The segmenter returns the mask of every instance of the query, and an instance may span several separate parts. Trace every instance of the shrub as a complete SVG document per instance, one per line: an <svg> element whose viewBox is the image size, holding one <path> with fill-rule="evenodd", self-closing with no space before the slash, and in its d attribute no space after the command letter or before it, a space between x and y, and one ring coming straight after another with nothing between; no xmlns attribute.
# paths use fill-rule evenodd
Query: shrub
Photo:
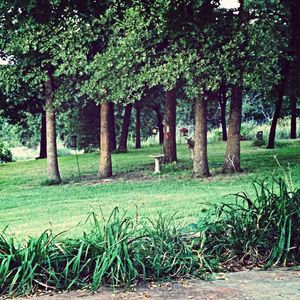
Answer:
<svg viewBox="0 0 300 300"><path fill-rule="evenodd" d="M0 163L12 162L13 161L13 157L11 152L7 147L6 148L4 144L0 142Z"/></svg>
<svg viewBox="0 0 300 300"><path fill-rule="evenodd" d="M221 141L222 137L222 130L218 128L215 128L211 130L208 134L208 141L210 142L214 142Z"/></svg>
<svg viewBox="0 0 300 300"><path fill-rule="evenodd" d="M256 124L253 122L249 122L245 123L242 123L241 126L241 135L244 139L245 140L251 140L253 137L253 131L256 127Z"/></svg>
<svg viewBox="0 0 300 300"><path fill-rule="evenodd" d="M256 137L252 143L252 146L257 147L261 147L265 145L266 145L266 141L263 139L258 139Z"/></svg>

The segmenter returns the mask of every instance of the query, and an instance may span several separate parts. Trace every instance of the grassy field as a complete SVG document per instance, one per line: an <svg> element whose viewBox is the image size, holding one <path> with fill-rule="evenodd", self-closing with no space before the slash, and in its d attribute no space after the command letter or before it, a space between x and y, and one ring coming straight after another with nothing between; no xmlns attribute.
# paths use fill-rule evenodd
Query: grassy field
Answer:
<svg viewBox="0 0 300 300"><path fill-rule="evenodd" d="M100 181L96 177L98 165L99 154L95 153L80 155L79 160L82 177L79 181L75 156L66 156L59 159L61 174L65 182L58 186L46 186L46 160L26 161L0 165L0 230L6 229L7 233L12 233L18 237L34 236L49 228L56 233L67 230L67 235L73 235L82 232L86 226L85 222L89 213L93 211L98 212L102 210L105 216L109 215L112 209L117 206L127 211L131 215L135 215L137 210L139 216L154 216L159 212L170 214L177 212L176 219L184 224L195 220L201 213L201 209L205 207L206 203L216 203L222 201L231 201L234 197L225 197L226 195L243 191L253 194L252 183L253 179L265 179L270 180L273 174L280 176L282 172L274 158L275 154L284 168L291 166L295 186L300 186L300 140L292 142L280 142L276 150L270 150L252 147L250 142L242 142L242 166L245 172L235 175L223 175L218 171L223 161L225 150L225 142L213 143L209 145L209 160L213 175L211 178L203 180L191 180L191 173L192 162L185 145L178 145L178 163L164 166L161 175L152 175L154 163L148 155L161 153L161 147L157 146L148 147L140 150L131 149L127 154L113 154L114 177L110 180Z"/></svg>

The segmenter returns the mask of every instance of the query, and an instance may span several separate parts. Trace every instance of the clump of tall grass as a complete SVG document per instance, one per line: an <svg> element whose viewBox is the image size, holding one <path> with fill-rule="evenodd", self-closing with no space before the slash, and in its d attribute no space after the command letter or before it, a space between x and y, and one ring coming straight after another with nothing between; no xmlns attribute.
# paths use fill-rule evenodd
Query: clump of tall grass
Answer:
<svg viewBox="0 0 300 300"><path fill-rule="evenodd" d="M236 267L269 266L296 264L300 262L300 189L291 189L290 182L281 179L273 179L273 183L270 188L263 182L255 182L254 185L256 197L252 199L245 193L239 193L233 203L215 205L208 216L192 226L206 236L206 242L207 252L218 259L221 264L229 269L235 269Z"/></svg>
<svg viewBox="0 0 300 300"><path fill-rule="evenodd" d="M201 239L188 232L183 232L176 227L173 218L167 219L161 216L155 221L145 220L141 221L127 216L116 208L107 220L99 220L94 212L90 216L93 222L92 229L80 238L74 239L60 239L54 236L51 231L46 231L38 238L31 238L24 244L15 242L13 238L7 239L1 235L0 244L0 294L28 294L40 289L67 290L71 289L86 288L97 290L102 285L118 286L127 285L139 280L171 278L179 278L191 275L202 276L209 267L204 258Z"/></svg>

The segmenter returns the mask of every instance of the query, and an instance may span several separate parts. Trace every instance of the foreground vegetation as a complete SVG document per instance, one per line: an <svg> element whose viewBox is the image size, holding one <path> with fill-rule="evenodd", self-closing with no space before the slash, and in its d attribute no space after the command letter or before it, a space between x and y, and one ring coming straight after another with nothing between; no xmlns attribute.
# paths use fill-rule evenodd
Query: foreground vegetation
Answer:
<svg viewBox="0 0 300 300"><path fill-rule="evenodd" d="M273 173L281 176L282 172L275 161L275 154L284 168L290 165L295 181L295 186L299 186L300 182L299 151L299 141L279 143L277 149L273 150L252 147L251 142L242 142L242 161L244 168L244 173L232 175L222 175L218 170L224 158L225 142L213 143L209 145L210 154L209 161L213 171L213 176L208 179L201 181L191 179L192 162L187 149L185 145L178 145L179 163L165 165L160 176L152 174L154 163L148 155L158 153L162 150L159 146L146 147L140 150L131 150L125 154L113 154L113 162L116 176L110 180L100 180L96 178L98 163L98 153L79 155L79 161L82 179L79 181L75 157L71 156L61 157L62 175L66 180L65 184L54 186L49 186L46 181L45 160L29 161L18 162L0 165L0 228L22 239L27 236L36 236L50 227L54 232L68 231L65 235L72 236L80 234L87 226L84 222L91 211L99 212L100 207L106 217L116 205L127 211L129 216L134 216L137 210L140 216L155 216L158 211L171 214L177 212L175 218L177 222L184 225L193 222L207 203L217 203L233 200L225 195L244 191L253 196L252 179L271 179Z"/></svg>
<svg viewBox="0 0 300 300"><path fill-rule="evenodd" d="M37 238L30 238L26 244L17 243L11 238L0 236L0 293L8 294L27 294L38 289L59 290L85 288L96 290L103 284L108 284L113 286L128 285L140 280L158 280L166 278L180 278L190 276L204 276L211 272L227 269L232 270L243 267L295 264L300 263L300 189L291 190L291 183L287 177L286 180L273 181L277 189L266 187L264 183L258 183L256 191L256 197L252 199L243 193L237 196L235 203L214 205L205 218L201 217L197 222L184 227L176 226L173 219L160 214L156 220L150 218L128 217L115 208L107 220L103 215L99 220L94 212L90 216L93 224L92 229L79 238L62 238L53 235L51 231L46 231Z"/></svg>

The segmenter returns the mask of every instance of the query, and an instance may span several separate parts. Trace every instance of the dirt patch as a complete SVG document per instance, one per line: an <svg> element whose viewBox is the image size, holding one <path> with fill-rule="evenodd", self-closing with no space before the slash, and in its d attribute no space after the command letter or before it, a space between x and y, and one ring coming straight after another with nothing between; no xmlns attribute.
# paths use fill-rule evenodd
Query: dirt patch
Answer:
<svg viewBox="0 0 300 300"><path fill-rule="evenodd" d="M75 183L75 184L86 185L92 185L105 184L125 182L138 182L153 181L157 179L157 177L153 175L149 172L139 170L137 171L133 171L126 173L122 173L115 175L110 178L104 179L100 179L96 176L88 176L82 177L81 181ZM69 183L73 184L72 180Z"/></svg>
<svg viewBox="0 0 300 300"><path fill-rule="evenodd" d="M199 299L204 300L208 299L213 300L221 299L226 300L280 300L300 300L300 271L295 271L283 269L277 269L270 271L247 271L216 275L217 280L209 281L196 280L161 283L163 284L151 283L144 285L132 287L129 291L120 290L112 291L108 288L104 288L98 293L92 295L85 291L79 291L67 293L56 294L54 293L30 297L26 299L45 300L63 300L80 298L86 300L144 300L148 299L163 300Z"/></svg>

